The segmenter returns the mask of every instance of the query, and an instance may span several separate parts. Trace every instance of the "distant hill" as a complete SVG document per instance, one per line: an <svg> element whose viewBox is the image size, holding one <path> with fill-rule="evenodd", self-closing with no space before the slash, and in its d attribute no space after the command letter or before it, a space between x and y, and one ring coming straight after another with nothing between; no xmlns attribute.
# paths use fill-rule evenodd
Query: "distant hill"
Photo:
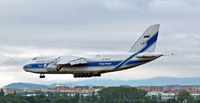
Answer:
<svg viewBox="0 0 200 103"><path fill-rule="evenodd" d="M8 89L13 88L27 88L31 89L36 88L48 88L48 86L44 85L35 84L27 83L14 83L10 84L4 87Z"/></svg>
<svg viewBox="0 0 200 103"><path fill-rule="evenodd" d="M162 77L158 77L156 78L147 79L139 80L130 80L126 81L118 80L112 80L108 79L94 78L86 80L79 81L73 82L59 83L55 83L50 85L40 84L22 83L13 83L6 86L4 87L7 88L52 88L56 86L57 84L66 85L76 85L81 86L85 85L90 86L118 86L122 85L139 86L164 86L166 89L168 85L175 85L178 89L180 86L181 85L200 85L200 78L180 78Z"/></svg>
<svg viewBox="0 0 200 103"><path fill-rule="evenodd" d="M73 82L69 82L69 84L78 85L95 85L112 86L128 85L133 86L157 86L174 85L200 85L200 78L180 78L164 77L157 77L155 78L148 79L136 80L129 80L125 81L119 80L100 79L95 78L95 79L84 80L82 81Z"/></svg>

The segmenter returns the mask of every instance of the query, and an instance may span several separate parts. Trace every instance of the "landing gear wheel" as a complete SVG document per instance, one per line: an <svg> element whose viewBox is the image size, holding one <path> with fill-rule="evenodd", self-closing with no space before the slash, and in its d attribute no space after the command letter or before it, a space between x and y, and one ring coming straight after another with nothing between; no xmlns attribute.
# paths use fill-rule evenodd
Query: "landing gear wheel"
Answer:
<svg viewBox="0 0 200 103"><path fill-rule="evenodd" d="M40 78L45 78L45 75L44 74L40 74Z"/></svg>

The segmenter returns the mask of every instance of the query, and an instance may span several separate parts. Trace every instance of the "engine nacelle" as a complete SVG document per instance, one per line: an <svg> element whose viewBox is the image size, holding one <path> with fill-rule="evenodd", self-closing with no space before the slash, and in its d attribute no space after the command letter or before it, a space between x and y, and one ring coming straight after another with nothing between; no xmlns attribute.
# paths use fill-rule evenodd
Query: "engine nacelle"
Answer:
<svg viewBox="0 0 200 103"><path fill-rule="evenodd" d="M57 65L53 63L49 64L47 67L47 71L52 72L56 72L57 70Z"/></svg>

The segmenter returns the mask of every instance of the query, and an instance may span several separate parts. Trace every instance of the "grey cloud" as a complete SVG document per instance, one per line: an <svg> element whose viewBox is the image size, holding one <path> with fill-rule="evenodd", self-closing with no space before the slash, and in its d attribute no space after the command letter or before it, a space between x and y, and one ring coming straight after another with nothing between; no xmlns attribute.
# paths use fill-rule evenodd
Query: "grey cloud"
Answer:
<svg viewBox="0 0 200 103"><path fill-rule="evenodd" d="M124 52L128 51L133 44L148 26L156 23L160 23L161 27L157 46L157 50L166 53L166 54L175 53L175 57L164 57L155 61L150 64L146 64L145 68L152 67L155 71L162 67L174 69L178 73L179 68L183 69L183 73L194 70L198 72L199 65L200 41L200 30L199 32L200 22L199 18L200 16L200 0L142 0L97 0L56 0L17 0L8 0L4 1L0 1L0 57L3 58L0 62L0 66L17 66L21 65L31 57L26 57L27 55L40 54L42 55L46 53L51 55L59 52L70 53L75 49L75 52L92 51L104 52L105 51Z"/></svg>
<svg viewBox="0 0 200 103"><path fill-rule="evenodd" d="M66 0L67 1L62 0L56 1L39 1L41 0L31 1L21 0L21 2L12 1L11 3L3 2L2 3L2 9L0 10L2 21L0 21L6 25L13 24L24 26L55 25L80 25L102 23L119 20L130 20L134 19L138 20L141 18L146 19L146 17L150 18L160 16L162 16L162 18L171 18L171 16L174 18L175 14L170 14L178 9L173 10L171 9L171 5L167 5L169 1L171 3L169 4L174 4L174 8L178 6L179 2L185 4L184 8L190 7L190 4L185 1L177 0L173 1L159 0L142 0L138 1L126 0L100 0L96 1L88 0L84 1L84 2L80 0L76 1ZM181 15L181 13L185 11L182 7L178 12L180 12L176 17L180 15ZM190 12L195 11L193 10L198 10L198 8L191 8ZM109 7L110 8L112 9L116 8L116 11L110 11ZM153 11L149 11L149 10L152 4ZM135 6L140 9L133 9L133 10L130 8L135 8L133 7ZM120 5L122 5L122 9L126 8L128 9L122 10L120 9L121 7ZM158 13L154 11L159 10L161 11ZM194 6L193 5L198 3L193 3L192 7ZM161 15L168 15L168 17L164 16ZM161 7L156 7L160 5L161 3ZM163 9L167 9L164 12ZM199 7L198 5L194 7ZM163 4L164 6L163 8L162 6ZM167 13L165 12L168 11ZM197 15L196 13L195 16Z"/></svg>
<svg viewBox="0 0 200 103"><path fill-rule="evenodd" d="M23 66L26 62L27 64L27 60L28 62L31 58L18 57L14 57L0 56L1 60L0 61L0 66Z"/></svg>

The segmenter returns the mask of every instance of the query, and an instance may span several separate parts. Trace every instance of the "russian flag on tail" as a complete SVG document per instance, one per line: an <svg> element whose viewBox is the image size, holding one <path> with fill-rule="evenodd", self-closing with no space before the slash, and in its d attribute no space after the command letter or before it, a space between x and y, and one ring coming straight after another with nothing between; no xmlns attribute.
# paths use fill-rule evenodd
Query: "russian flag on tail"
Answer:
<svg viewBox="0 0 200 103"><path fill-rule="evenodd" d="M144 38L149 38L150 36L149 35L145 35Z"/></svg>

